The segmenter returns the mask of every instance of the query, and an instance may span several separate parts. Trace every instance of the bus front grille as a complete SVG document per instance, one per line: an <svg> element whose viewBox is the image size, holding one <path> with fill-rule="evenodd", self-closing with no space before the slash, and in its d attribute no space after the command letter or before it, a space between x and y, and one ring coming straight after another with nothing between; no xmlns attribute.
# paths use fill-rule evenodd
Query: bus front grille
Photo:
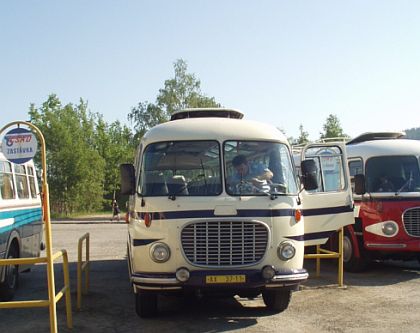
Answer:
<svg viewBox="0 0 420 333"><path fill-rule="evenodd" d="M405 211L403 215L403 220L404 226L407 232L410 236L416 236L416 237L420 236L420 208L413 208Z"/></svg>
<svg viewBox="0 0 420 333"><path fill-rule="evenodd" d="M253 264L259 262L263 257L267 249L269 232L267 226L259 222L247 221L206 221L204 222L198 222L187 225L182 231L181 236L182 246L186 257L191 264L202 266L220 266L224 267Z"/></svg>

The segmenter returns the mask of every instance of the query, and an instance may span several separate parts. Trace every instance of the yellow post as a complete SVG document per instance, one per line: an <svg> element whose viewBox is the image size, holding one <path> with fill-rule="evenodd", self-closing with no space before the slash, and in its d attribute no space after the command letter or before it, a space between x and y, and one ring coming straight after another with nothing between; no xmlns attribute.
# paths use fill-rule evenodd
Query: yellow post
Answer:
<svg viewBox="0 0 420 333"><path fill-rule="evenodd" d="M83 270L85 273L85 284L83 290L84 293L86 294L88 290L89 280L89 249L90 245L89 244L90 234L86 232L86 234L79 238L78 245L78 252L77 275L77 310L81 310L82 288L82 276ZM86 248L85 261L83 261L83 255L82 246L85 239L86 244Z"/></svg>
<svg viewBox="0 0 420 333"><path fill-rule="evenodd" d="M344 230L342 227L339 231L338 236L338 251L339 255L338 260L338 283L339 287L343 287L344 283L343 278L343 265L344 267L343 260L343 246Z"/></svg>
<svg viewBox="0 0 420 333"><path fill-rule="evenodd" d="M320 245L316 245L316 253L318 256L316 258L316 277L320 277L320 258L319 254L321 253L320 249Z"/></svg>
<svg viewBox="0 0 420 333"><path fill-rule="evenodd" d="M68 264L68 258L67 251L63 250L62 249L63 257L63 271L64 275L65 295L66 306L67 324L68 328L72 328L72 318L71 303L70 282Z"/></svg>

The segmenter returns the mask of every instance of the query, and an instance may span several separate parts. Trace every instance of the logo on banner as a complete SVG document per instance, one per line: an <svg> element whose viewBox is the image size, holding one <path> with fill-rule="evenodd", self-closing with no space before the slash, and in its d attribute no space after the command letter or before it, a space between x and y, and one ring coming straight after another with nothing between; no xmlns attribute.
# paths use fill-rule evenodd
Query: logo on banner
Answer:
<svg viewBox="0 0 420 333"><path fill-rule="evenodd" d="M35 135L30 131L26 129L22 128L15 128L6 133L3 138L2 143L2 151L6 158L10 161L17 164L21 164L26 162L30 160L35 156L37 149L37 141Z"/></svg>

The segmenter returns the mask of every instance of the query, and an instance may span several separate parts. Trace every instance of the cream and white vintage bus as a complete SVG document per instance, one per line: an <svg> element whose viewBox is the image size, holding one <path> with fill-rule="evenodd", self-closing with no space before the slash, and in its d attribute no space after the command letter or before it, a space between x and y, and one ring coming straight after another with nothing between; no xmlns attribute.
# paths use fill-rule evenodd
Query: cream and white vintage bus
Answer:
<svg viewBox="0 0 420 333"><path fill-rule="evenodd" d="M243 114L237 110L223 109L186 109L174 114L171 121L156 126L148 131L141 140L134 164L121 165L121 193L130 195L128 206L128 262L130 278L136 297L136 313L143 318L153 316L158 310L157 294L170 292L193 293L197 295L238 295L242 297L255 297L261 294L268 310L280 312L287 308L293 291L309 276L303 267L304 245L323 244L331 234L343 226L353 222L353 205L344 148L337 144L317 147L308 152L310 158L302 162L303 188L296 177L290 146L285 136L275 127L259 122L243 120ZM335 183L326 182L330 171L339 172L339 177L334 176ZM329 156L316 155L328 148Z"/></svg>
<svg viewBox="0 0 420 333"><path fill-rule="evenodd" d="M0 151L0 259L11 258L38 257L41 251L44 247L43 240L43 230L41 200L38 185L34 164L32 160L22 164L14 164L7 160ZM12 299L15 291L18 285L18 273L29 269L29 265L8 265L6 266L0 266L0 300L6 301Z"/></svg>

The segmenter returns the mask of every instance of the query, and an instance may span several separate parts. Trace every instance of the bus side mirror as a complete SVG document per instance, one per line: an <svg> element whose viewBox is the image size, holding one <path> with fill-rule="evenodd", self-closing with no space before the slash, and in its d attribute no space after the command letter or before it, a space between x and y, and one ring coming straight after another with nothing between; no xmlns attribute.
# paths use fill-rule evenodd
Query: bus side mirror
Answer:
<svg viewBox="0 0 420 333"><path fill-rule="evenodd" d="M355 194L360 195L362 195L366 193L365 178L366 177L362 174L356 174L354 177L354 182L355 186L354 188Z"/></svg>
<svg viewBox="0 0 420 333"><path fill-rule="evenodd" d="M135 188L135 172L134 165L130 164L122 164L120 165L121 187L121 194L127 195L131 195L136 193Z"/></svg>
<svg viewBox="0 0 420 333"><path fill-rule="evenodd" d="M303 185L305 190L314 190L318 188L317 173L317 168L314 160L305 160L301 162L301 168Z"/></svg>

